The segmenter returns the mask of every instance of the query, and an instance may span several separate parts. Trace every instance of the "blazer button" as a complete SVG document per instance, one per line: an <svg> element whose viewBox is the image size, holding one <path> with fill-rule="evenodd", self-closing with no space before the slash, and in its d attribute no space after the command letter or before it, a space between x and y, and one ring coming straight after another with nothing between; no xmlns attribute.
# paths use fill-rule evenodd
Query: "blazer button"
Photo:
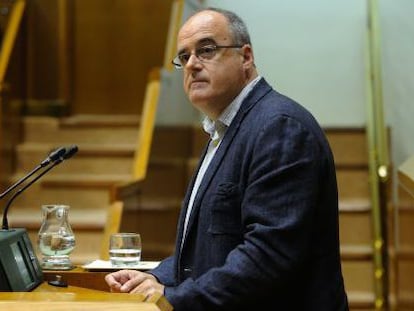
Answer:
<svg viewBox="0 0 414 311"><path fill-rule="evenodd" d="M192 269L187 267L183 269L183 272L185 273L183 273L186 278L190 276L192 272Z"/></svg>

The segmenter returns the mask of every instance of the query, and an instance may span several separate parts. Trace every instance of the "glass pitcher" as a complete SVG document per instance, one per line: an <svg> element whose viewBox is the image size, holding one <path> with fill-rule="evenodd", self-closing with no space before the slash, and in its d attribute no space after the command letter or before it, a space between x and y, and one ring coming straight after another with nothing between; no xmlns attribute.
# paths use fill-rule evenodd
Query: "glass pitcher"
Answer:
<svg viewBox="0 0 414 311"><path fill-rule="evenodd" d="M41 253L43 255L41 263L43 269L56 270L67 270L73 268L73 266L70 260L69 255L73 250L75 246L75 237L68 221L69 205L62 205L54 204L52 205L43 205L42 210L43 220L38 235L38 246Z"/></svg>

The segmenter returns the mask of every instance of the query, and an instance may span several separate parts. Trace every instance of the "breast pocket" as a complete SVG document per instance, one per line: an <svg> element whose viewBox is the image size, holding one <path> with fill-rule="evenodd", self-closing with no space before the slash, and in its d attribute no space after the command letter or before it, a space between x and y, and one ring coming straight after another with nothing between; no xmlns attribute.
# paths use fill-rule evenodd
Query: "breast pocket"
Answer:
<svg viewBox="0 0 414 311"><path fill-rule="evenodd" d="M214 234L222 234L241 235L242 231L241 216L241 192L237 184L231 183L223 183L218 186L215 192L211 197L210 205L211 217L211 223L207 232Z"/></svg>

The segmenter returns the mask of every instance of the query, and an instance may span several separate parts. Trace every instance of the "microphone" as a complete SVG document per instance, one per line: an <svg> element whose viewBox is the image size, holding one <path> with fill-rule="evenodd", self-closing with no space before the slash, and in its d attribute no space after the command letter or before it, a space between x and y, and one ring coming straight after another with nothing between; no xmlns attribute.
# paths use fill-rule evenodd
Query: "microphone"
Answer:
<svg viewBox="0 0 414 311"><path fill-rule="evenodd" d="M62 156L64 160L71 158L74 154L76 154L78 150L78 146L76 145L72 145L63 149L65 149L65 151Z"/></svg>
<svg viewBox="0 0 414 311"><path fill-rule="evenodd" d="M44 167L57 160L61 157L66 153L66 148L64 147L60 147L50 152L46 159L45 159L30 172L11 186L2 193L0 195L0 199L1 199L13 190L18 186L25 181L39 170Z"/></svg>
<svg viewBox="0 0 414 311"><path fill-rule="evenodd" d="M44 162L48 162L42 166L44 167L47 166L43 171L21 188L13 194L13 195L9 200L4 210L2 222L2 229L7 230L9 229L7 217L7 214L11 204L17 196L18 196L26 189L48 172L56 166L65 160L70 158L77 153L78 149L77 145L72 145L68 147L62 147L57 150L56 149L56 153L52 152L47 159L46 159L39 165L40 167L39 169L30 172L29 176L23 179L23 181L29 177L34 174L34 171L36 171L43 167L40 165ZM51 163L53 165L46 166ZM61 148L63 150L58 152Z"/></svg>

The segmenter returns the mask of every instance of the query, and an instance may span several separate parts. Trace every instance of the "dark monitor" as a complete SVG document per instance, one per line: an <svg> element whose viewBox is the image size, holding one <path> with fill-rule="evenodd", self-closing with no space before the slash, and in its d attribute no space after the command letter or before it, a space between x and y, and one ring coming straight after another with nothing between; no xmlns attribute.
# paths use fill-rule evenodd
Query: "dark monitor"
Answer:
<svg viewBox="0 0 414 311"><path fill-rule="evenodd" d="M43 273L34 251L26 230L22 228L16 228L18 229L0 230L0 291L30 291L40 284L43 280Z"/></svg>

